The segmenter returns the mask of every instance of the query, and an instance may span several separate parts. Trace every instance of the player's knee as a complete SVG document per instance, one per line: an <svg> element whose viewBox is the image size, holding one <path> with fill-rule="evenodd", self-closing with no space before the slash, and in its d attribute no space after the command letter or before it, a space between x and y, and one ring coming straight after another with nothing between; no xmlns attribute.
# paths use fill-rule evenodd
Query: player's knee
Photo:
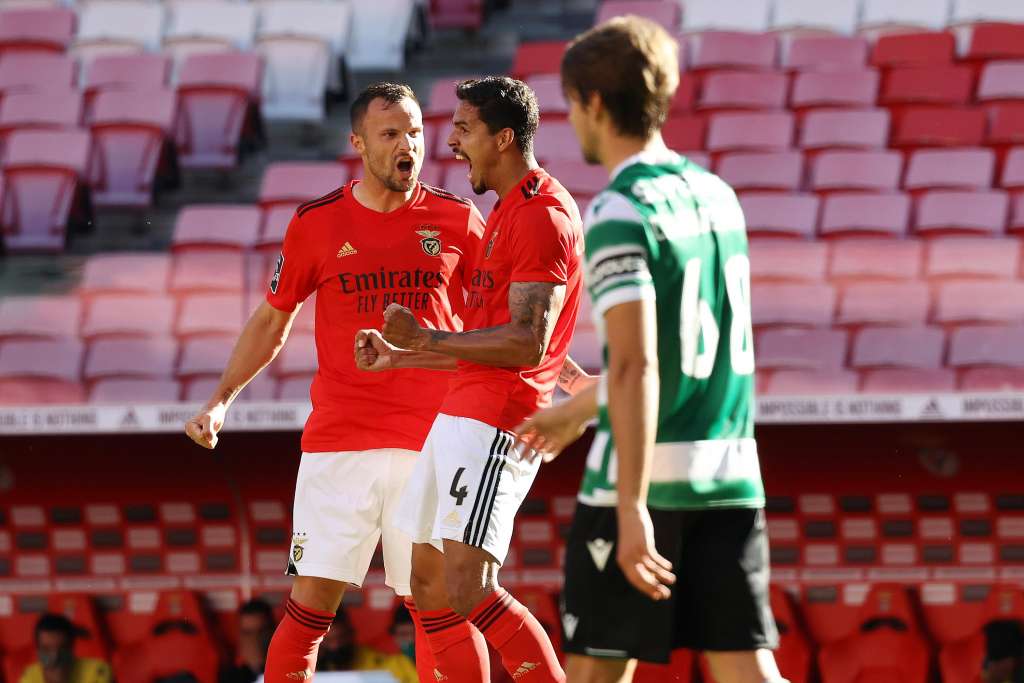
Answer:
<svg viewBox="0 0 1024 683"><path fill-rule="evenodd" d="M789 683L780 676L770 652L766 651L705 653L716 681L720 683Z"/></svg>
<svg viewBox="0 0 1024 683"><path fill-rule="evenodd" d="M446 565L445 582L449 604L455 612L467 618L476 606L493 591L497 588L489 572L482 572L479 564L474 562L456 562L448 561Z"/></svg>
<svg viewBox="0 0 1024 683"><path fill-rule="evenodd" d="M298 576L294 578L291 593L291 598L301 605L314 609L327 612L336 612L344 595L347 584L341 582L319 577Z"/></svg>

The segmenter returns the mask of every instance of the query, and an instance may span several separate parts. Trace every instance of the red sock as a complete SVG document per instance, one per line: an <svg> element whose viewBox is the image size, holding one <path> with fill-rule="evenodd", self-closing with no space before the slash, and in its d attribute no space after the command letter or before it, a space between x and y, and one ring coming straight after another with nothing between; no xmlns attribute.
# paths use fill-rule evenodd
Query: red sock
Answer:
<svg viewBox="0 0 1024 683"><path fill-rule="evenodd" d="M530 683L563 683L566 678L550 640L542 626L527 608L513 598L506 590L500 588L475 607L469 619L480 631L491 645L500 653L504 666L514 680Z"/></svg>
<svg viewBox="0 0 1024 683"><path fill-rule="evenodd" d="M452 683L489 683L490 679L489 657L486 642L479 632L465 619L450 609L422 611L421 616L426 637L435 660L435 669L428 681L448 681Z"/></svg>
<svg viewBox="0 0 1024 683"><path fill-rule="evenodd" d="M278 625L271 642L267 656L264 677L265 683L301 683L312 676L316 668L317 653L320 643L332 624L335 614L318 610L303 606L289 598L286 603L284 617Z"/></svg>
<svg viewBox="0 0 1024 683"><path fill-rule="evenodd" d="M433 681L436 662L427 639L427 635L414 601L411 597L406 597L404 603L411 616L415 626L415 652L417 673L420 681Z"/></svg>

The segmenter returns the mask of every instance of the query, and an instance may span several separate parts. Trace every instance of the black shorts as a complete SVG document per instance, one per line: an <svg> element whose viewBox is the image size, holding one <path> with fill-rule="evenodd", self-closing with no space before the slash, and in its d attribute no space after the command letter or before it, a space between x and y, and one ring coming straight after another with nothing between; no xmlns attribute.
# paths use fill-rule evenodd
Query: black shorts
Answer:
<svg viewBox="0 0 1024 683"><path fill-rule="evenodd" d="M615 507L591 507L578 503L566 551L564 592L561 607L565 652L596 657L633 658L656 663L668 663L672 649L687 648L702 651L746 651L778 647L778 634L769 603L769 557L764 511L756 509L728 509L681 511L651 510L657 551L672 562L677 581L668 600L655 602L630 585L616 562L617 517Z"/></svg>

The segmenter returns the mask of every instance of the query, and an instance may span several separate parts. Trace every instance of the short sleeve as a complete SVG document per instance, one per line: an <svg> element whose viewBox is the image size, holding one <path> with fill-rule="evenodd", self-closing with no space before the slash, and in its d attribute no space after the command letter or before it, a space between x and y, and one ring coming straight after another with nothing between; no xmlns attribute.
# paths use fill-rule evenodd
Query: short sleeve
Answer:
<svg viewBox="0 0 1024 683"><path fill-rule="evenodd" d="M287 229L282 250L277 259L266 298L272 307L285 312L292 312L316 290L319 284L320 274L319 260L315 256L308 231L308 227L296 212Z"/></svg>
<svg viewBox="0 0 1024 683"><path fill-rule="evenodd" d="M531 207L527 205L520 209L516 218L516 226L509 238L513 254L510 278L512 282L549 282L563 284L568 281L569 265L576 252L576 240L571 219L561 208L550 206Z"/></svg>
<svg viewBox="0 0 1024 683"><path fill-rule="evenodd" d="M600 316L616 305L656 297L649 265L648 237L642 217L634 206L622 195L614 192L606 192L596 198L588 211L585 221L586 267L585 276L595 315Z"/></svg>

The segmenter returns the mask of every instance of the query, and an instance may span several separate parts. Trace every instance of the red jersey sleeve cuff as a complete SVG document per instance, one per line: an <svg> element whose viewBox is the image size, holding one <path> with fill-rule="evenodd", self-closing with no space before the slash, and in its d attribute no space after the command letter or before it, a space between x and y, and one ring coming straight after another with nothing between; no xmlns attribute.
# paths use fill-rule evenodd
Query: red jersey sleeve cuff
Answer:
<svg viewBox="0 0 1024 683"><path fill-rule="evenodd" d="M520 271L512 273L510 280L513 282L549 282L559 284L566 284L567 278L555 274L549 271Z"/></svg>
<svg viewBox="0 0 1024 683"><path fill-rule="evenodd" d="M298 304L295 302L291 302L283 301L270 292L266 294L265 300L274 308L282 312L289 313L293 312Z"/></svg>

